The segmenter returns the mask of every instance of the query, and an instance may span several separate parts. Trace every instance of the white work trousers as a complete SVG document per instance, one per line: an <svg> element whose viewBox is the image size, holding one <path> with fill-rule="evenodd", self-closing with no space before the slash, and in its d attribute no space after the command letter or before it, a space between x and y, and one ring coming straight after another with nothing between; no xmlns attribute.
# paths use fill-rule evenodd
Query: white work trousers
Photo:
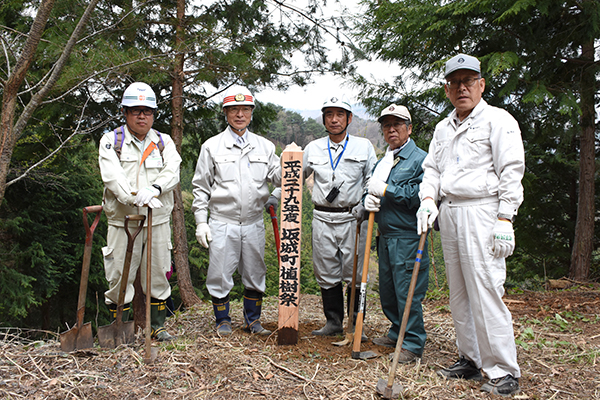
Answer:
<svg viewBox="0 0 600 400"><path fill-rule="evenodd" d="M331 289L343 281L350 285L352 281L353 267L355 254L356 226L357 221L353 219L347 222L326 222L313 217L312 226L313 266L316 281L322 289ZM359 251L357 264L356 287L360 287L362 274L368 222L364 221L362 225L359 243Z"/></svg>
<svg viewBox="0 0 600 400"><path fill-rule="evenodd" d="M166 300L171 294L171 288L166 276L171 267L171 232L169 223L152 226L151 282L151 297L160 300ZM109 285L109 290L105 292L105 304L117 304L126 253L128 238L124 228L109 225L107 233L107 246L102 249L104 258L105 275ZM136 238L134 242L129 274L124 303L130 303L134 296L134 289L133 285L138 269L141 268L140 274L142 290L146 293L147 237L147 228L143 228ZM129 228L132 233L137 229L136 224L130 224Z"/></svg>
<svg viewBox="0 0 600 400"><path fill-rule="evenodd" d="M209 265L206 282L207 289L210 295L217 298L225 298L234 286L233 275L237 269L242 278L242 282L245 288L264 293L266 286L265 282L266 268L264 260L265 238L265 231L264 224L262 219L250 225L241 225L222 222L209 218L209 225L213 239L209 246Z"/></svg>
<svg viewBox="0 0 600 400"><path fill-rule="evenodd" d="M446 199L440 206L439 223L447 277L450 293L450 306L455 327L459 354L471 360L487 374L490 379L499 378L511 373L516 379L521 375L518 363L511 315L503 300L506 271L505 258L493 258L491 237L498 210L498 203L478 204L478 200L458 201L450 201Z"/></svg>

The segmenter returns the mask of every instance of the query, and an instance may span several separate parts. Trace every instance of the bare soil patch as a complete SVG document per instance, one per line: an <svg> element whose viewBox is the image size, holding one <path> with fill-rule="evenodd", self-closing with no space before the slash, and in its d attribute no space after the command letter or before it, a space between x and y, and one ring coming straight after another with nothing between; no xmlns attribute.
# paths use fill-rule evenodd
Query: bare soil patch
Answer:
<svg viewBox="0 0 600 400"><path fill-rule="evenodd" d="M303 295L301 299L299 343L295 346L277 346L276 333L267 338L248 335L241 330L241 305L233 302L234 335L222 339L214 333L212 305L204 304L176 315L168 320L169 331L179 336L172 344L153 343L160 351L155 364L144 365L144 338L139 334L134 345L111 350L97 349L63 354L57 335L35 343L6 330L0 340L0 396L4 399L325 399L378 399L374 388L380 378L387 379L390 363L387 356L393 349L379 347L370 342L362 344L361 350L378 351L383 356L367 361L351 359L351 346L337 347L330 343L343 339L314 337L310 332L324 324L319 296ZM600 312L600 289L580 286L567 290L506 295L505 300L513 315L519 361L522 370L521 393L513 398L524 399L600 399ZM457 357L452 322L446 298L424 302L428 340L424 356L418 364L398 365L396 381L405 387L401 399L473 399L494 397L479 391L481 383L441 380L435 371L454 362ZM370 290L365 325L367 335L372 338L384 335L389 324L380 310L377 294ZM276 331L277 307L276 298L267 298L262 319L268 329Z"/></svg>

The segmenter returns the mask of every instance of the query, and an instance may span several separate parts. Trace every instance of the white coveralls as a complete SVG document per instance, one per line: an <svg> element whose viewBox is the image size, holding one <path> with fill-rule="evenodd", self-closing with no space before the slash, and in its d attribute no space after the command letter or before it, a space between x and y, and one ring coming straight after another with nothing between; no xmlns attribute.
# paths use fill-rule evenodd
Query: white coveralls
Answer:
<svg viewBox="0 0 600 400"><path fill-rule="evenodd" d="M210 295L216 298L223 298L228 295L234 284L232 277L237 268L245 288L264 293L265 285L266 266L264 261L265 231L263 220L263 208L270 195L268 185L268 181L279 187L281 183L281 170L279 158L275 153L275 145L268 140L249 131L244 134L245 142L242 146L236 142L237 135L228 127L225 131L209 139L202 145L193 180L193 190L194 198L192 209L197 224L208 222L212 238L209 248L209 266L206 283Z"/></svg>
<svg viewBox="0 0 600 400"><path fill-rule="evenodd" d="M103 209L108 219L107 246L102 249L104 258L105 275L110 288L105 294L106 304L117 304L128 239L124 227L124 216L138 214L147 215L147 207L134 206L135 195L138 191L153 184L159 185L162 190L158 198L164 206L152 211L152 234L151 297L162 301L169 297L171 289L165 273L171 269L171 237L170 220L174 202L172 192L179 182L179 175L181 158L171 137L161 133L164 146L162 155L156 147L140 166L143 152L134 141L135 139L125 125L120 161L114 149L115 137L114 131L106 132L100 141L99 152L99 165L105 188L104 192ZM134 295L133 283L138 269L141 267L141 278L142 288L146 293L146 253L147 227L135 239L133 250L129 276L125 297L125 303L131 302ZM153 143L157 145L161 141L155 130L151 129L142 144L144 150ZM135 232L138 223L130 223L130 232Z"/></svg>
<svg viewBox="0 0 600 400"><path fill-rule="evenodd" d="M312 225L313 267L317 282L322 289L330 289L345 281L350 284L352 280L353 261L355 256L356 222L351 209L360 202L372 170L377 160L373 146L368 139L347 135L348 143L344 151L345 139L338 144L330 141L329 137L319 138L309 143L304 150L303 161L303 173L305 179L314 172L314 186L312 192L312 200L315 206ZM364 257L366 238L366 220L361 228L361 239L358 259L360 264ZM333 187L341 183L340 194L330 203L325 199ZM317 207L326 207L336 209L347 209L343 212L318 211ZM343 151L341 158L335 169L335 177L327 146L331 146L331 158L335 164ZM357 283L361 280L362 268L357 268Z"/></svg>
<svg viewBox="0 0 600 400"><path fill-rule="evenodd" d="M456 331L459 355L464 356L472 361L492 379L511 374L516 378L520 378L511 314L502 300L506 275L505 258L494 258L492 249L494 224L498 213L516 215L523 198L522 178L524 174L524 150L518 122L506 111L489 105L482 99L469 115L459 124L455 110L437 125L429 148L429 152L423 164L424 176L420 188L420 200L430 196L435 200L441 199L438 219L450 292L450 305Z"/></svg>

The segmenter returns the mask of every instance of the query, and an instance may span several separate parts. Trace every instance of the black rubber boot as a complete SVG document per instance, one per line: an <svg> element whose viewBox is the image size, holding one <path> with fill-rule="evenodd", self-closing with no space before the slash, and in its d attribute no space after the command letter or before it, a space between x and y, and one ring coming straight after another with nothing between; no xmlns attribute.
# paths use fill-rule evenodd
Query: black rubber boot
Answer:
<svg viewBox="0 0 600 400"><path fill-rule="evenodd" d="M357 318L360 302L360 289L358 286L355 290L355 299L353 308L350 303L351 297L351 287L347 287L346 291L347 297L347 310L349 316L350 310L353 310L353 322L352 333L356 325ZM363 325L361 335L361 342L365 342L368 341L368 337L364 334L364 318L366 314L366 296L363 300Z"/></svg>
<svg viewBox="0 0 600 400"><path fill-rule="evenodd" d="M166 330L164 326L165 321L167 312L166 305L166 300L159 300L151 297L151 337L157 340L162 342L166 341L170 341L174 339Z"/></svg>
<svg viewBox="0 0 600 400"><path fill-rule="evenodd" d="M243 329L248 332L261 335L269 335L273 332L262 327L260 321L263 293L249 289L245 289L243 301L244 309L244 324Z"/></svg>
<svg viewBox="0 0 600 400"><path fill-rule="evenodd" d="M325 326L318 330L311 331L313 335L322 336L335 336L343 333L344 303L342 283L330 289L325 289L321 288L323 306L323 310L327 321Z"/></svg>
<svg viewBox="0 0 600 400"><path fill-rule="evenodd" d="M219 335L227 336L232 333L231 323L231 319L229 315L229 293L226 297L220 298L212 297L213 309L215 315L216 323L216 330Z"/></svg>
<svg viewBox="0 0 600 400"><path fill-rule="evenodd" d="M131 308L131 303L126 303L123 310L122 317L122 322L126 322L130 320ZM117 309L117 305L112 303L108 305L109 310L110 320L111 322L116 320Z"/></svg>

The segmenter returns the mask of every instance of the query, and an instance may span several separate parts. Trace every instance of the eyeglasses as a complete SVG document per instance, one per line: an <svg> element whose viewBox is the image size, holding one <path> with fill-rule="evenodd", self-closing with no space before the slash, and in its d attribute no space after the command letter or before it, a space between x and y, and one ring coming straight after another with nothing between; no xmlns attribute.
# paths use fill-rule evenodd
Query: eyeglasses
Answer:
<svg viewBox="0 0 600 400"><path fill-rule="evenodd" d="M455 90L459 88L462 83L466 88L471 87L479 80L483 78L479 77L475 78L473 77L469 77L461 80L455 80L447 81L446 83L447 87L451 90Z"/></svg>
<svg viewBox="0 0 600 400"><path fill-rule="evenodd" d="M242 113L246 115L250 115L252 112L252 108L250 107L226 107L226 112L230 114L237 114L241 111Z"/></svg>
<svg viewBox="0 0 600 400"><path fill-rule="evenodd" d="M389 131L392 127L397 131L399 131L400 130L402 126L407 126L407 122L401 121L395 121L397 122L390 123L386 123L381 125L382 130L385 131Z"/></svg>
<svg viewBox="0 0 600 400"><path fill-rule="evenodd" d="M147 108L129 108L127 109L130 114L134 116L138 116L143 113L146 116L150 116L154 115L155 111L155 109Z"/></svg>

